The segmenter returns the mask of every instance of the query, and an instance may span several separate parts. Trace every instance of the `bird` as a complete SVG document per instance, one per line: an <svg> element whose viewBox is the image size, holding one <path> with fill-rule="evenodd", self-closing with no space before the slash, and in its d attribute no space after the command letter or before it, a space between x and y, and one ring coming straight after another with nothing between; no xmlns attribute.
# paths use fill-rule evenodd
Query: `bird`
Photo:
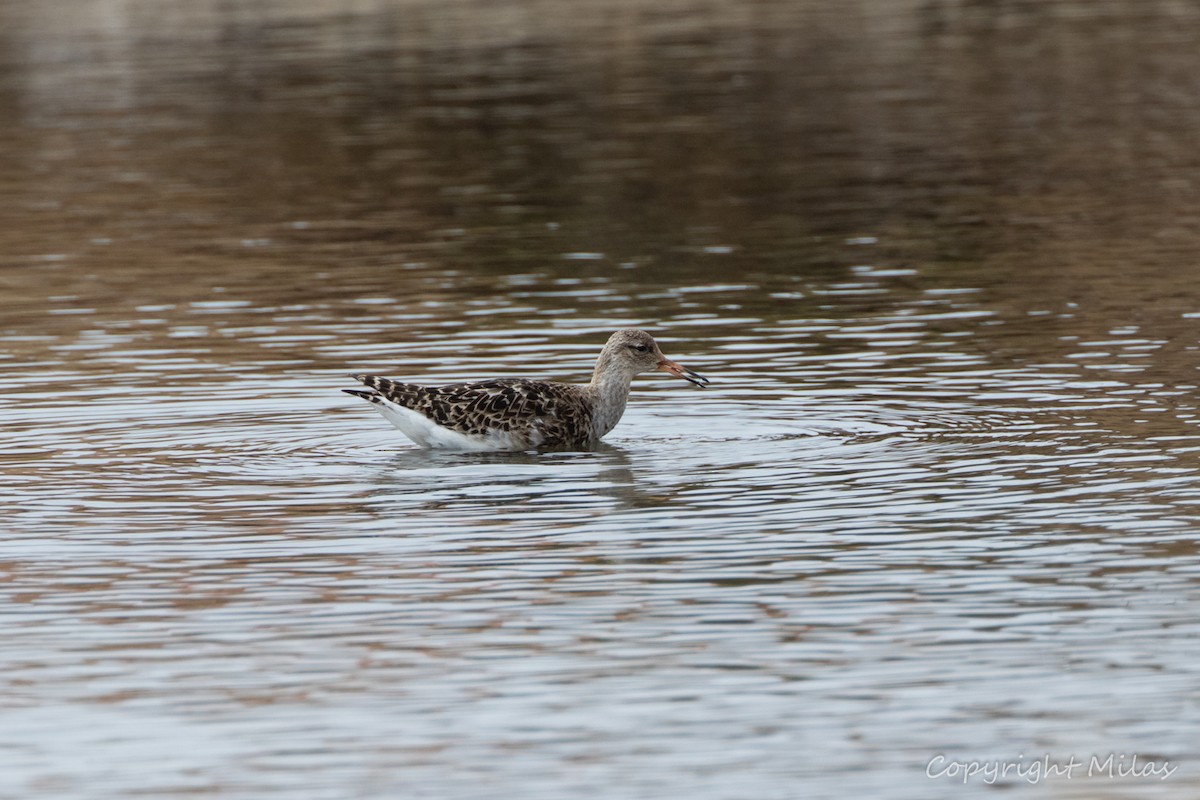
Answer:
<svg viewBox="0 0 1200 800"><path fill-rule="evenodd" d="M367 388L341 390L370 402L390 422L421 448L469 451L590 450L617 425L624 412L634 376L645 372L663 371L704 389L710 380L666 357L650 333L639 329L624 329L612 333L600 353L589 384L579 384L512 378L433 386L418 385L367 374L350 375Z"/></svg>

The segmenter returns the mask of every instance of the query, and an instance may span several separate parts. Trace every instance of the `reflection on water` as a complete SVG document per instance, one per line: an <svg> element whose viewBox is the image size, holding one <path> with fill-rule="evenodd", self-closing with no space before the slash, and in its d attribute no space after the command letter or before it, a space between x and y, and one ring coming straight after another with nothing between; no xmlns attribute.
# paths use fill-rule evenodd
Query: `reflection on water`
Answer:
<svg viewBox="0 0 1200 800"><path fill-rule="evenodd" d="M1047 781L1028 791L1051 798L1194 797L1197 725L1182 712L1199 687L1197 533L1200 516L1197 296L1196 10L1174 3L605 3L462 3L41 3L0 1L0 346L3 478L0 794L6 796L477 797L480 792L527 797L971 797L988 787L925 778L930 757L1002 760L1132 752L1181 765L1170 781ZM491 455L420 452L343 389L352 370L437 382L530 374L582 381L609 331L632 324L652 328L672 355L715 380L703 393L665 377L639 377L626 419L595 452Z"/></svg>

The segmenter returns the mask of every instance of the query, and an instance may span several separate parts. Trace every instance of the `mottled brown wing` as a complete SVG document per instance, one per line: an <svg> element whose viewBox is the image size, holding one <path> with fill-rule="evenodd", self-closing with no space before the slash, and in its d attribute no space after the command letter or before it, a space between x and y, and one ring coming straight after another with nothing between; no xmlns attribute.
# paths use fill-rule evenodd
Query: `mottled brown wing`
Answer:
<svg viewBox="0 0 1200 800"><path fill-rule="evenodd" d="M421 413L439 425L469 435L485 435L490 430L527 433L539 432L543 447L576 444L586 441L591 428L590 410L575 386L517 379L502 379L473 383L427 386L397 382L376 376L357 375L353 376L391 402Z"/></svg>

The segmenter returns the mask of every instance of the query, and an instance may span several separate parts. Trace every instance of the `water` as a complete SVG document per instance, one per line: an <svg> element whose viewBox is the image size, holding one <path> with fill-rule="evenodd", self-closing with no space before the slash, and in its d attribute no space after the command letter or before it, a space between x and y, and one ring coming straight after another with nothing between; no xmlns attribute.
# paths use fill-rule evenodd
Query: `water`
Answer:
<svg viewBox="0 0 1200 800"><path fill-rule="evenodd" d="M927 778L929 760L1008 762L1137 755L1177 767L1171 778L1001 780L1031 797L1190 799L1197 791L1200 488L1196 264L1200 175L1194 144L1200 76L1194 9L1173 3L579 3L568 17L558 4L8 2L0 3L0 366L3 370L0 797L239 797L957 798L993 795L984 779ZM493 455L420 452L345 389L354 370L434 382L525 375L583 380L609 331L634 324L653 329L668 355L714 379L704 392L663 375L639 378L626 418L595 452Z"/></svg>

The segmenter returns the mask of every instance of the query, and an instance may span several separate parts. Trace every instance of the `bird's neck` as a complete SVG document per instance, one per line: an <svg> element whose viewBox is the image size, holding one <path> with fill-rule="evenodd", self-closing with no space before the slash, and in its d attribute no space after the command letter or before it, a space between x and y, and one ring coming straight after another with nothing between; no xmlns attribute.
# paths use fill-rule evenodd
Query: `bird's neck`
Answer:
<svg viewBox="0 0 1200 800"><path fill-rule="evenodd" d="M598 439L613 429L620 420L625 409L633 378L633 374L617 367L610 353L606 351L601 353L587 389L593 398L593 428Z"/></svg>

